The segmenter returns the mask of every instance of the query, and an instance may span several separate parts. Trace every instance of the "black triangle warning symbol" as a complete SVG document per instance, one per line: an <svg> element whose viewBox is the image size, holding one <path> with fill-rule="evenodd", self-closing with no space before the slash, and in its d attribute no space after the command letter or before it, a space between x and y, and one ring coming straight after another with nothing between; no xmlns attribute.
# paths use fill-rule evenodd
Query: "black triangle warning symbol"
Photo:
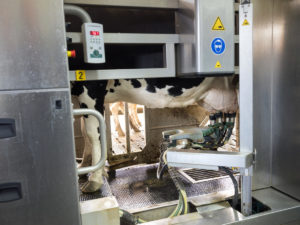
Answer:
<svg viewBox="0 0 300 225"><path fill-rule="evenodd" d="M212 30L225 30L225 29L221 20L220 17L217 17L217 18L214 25L213 24Z"/></svg>

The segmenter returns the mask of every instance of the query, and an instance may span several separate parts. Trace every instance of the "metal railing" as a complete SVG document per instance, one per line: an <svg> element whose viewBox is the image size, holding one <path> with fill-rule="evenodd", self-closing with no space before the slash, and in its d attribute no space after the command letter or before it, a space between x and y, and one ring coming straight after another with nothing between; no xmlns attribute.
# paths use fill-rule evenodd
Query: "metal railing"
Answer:
<svg viewBox="0 0 300 225"><path fill-rule="evenodd" d="M107 157L107 147L106 130L106 126L105 121L103 117L98 111L90 109L74 109L73 111L73 115L75 116L90 115L96 117L96 118L99 122L100 130L100 142L101 150L98 150L101 152L101 156L99 161L94 165L87 167L79 168L78 171L78 175L86 174L92 172L96 171L102 168L105 164ZM94 147L92 151L95 151ZM96 154L91 154L94 155Z"/></svg>

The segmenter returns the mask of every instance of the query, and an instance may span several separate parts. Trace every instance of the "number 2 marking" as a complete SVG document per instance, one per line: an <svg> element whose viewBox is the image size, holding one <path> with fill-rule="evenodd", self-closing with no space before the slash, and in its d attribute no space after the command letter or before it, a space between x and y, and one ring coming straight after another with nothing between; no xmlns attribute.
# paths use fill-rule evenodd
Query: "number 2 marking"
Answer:
<svg viewBox="0 0 300 225"><path fill-rule="evenodd" d="M85 81L86 79L86 77L85 70L78 70L74 73L76 73L76 80L79 81Z"/></svg>

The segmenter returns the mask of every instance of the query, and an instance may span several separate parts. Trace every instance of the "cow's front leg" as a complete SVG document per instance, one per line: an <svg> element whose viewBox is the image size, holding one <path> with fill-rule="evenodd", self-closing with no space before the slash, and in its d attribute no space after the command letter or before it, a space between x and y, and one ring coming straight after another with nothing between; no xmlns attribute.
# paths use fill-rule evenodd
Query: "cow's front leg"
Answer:
<svg viewBox="0 0 300 225"><path fill-rule="evenodd" d="M82 118L80 120L81 128L81 132L84 139L84 146L83 157L82 161L79 166L79 168L86 167L92 165L92 146L87 134L86 128Z"/></svg>
<svg viewBox="0 0 300 225"><path fill-rule="evenodd" d="M100 137L99 128L99 124L98 120L94 117L92 116L88 116L88 117L84 119L85 123L86 131L86 133L92 146L92 165L94 165L100 160L101 154L101 150L99 138ZM94 192L100 189L103 183L103 179L102 175L104 167L90 174L88 180L83 186L81 189L84 192Z"/></svg>

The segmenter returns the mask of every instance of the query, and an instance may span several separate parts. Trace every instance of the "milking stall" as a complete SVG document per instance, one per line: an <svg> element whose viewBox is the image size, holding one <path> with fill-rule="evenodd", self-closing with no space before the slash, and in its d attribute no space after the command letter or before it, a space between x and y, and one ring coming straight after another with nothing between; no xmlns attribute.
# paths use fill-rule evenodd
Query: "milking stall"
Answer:
<svg viewBox="0 0 300 225"><path fill-rule="evenodd" d="M162 225L166 224L203 225L234 224L289 225L300 224L300 0L0 0L0 225Z"/></svg>

